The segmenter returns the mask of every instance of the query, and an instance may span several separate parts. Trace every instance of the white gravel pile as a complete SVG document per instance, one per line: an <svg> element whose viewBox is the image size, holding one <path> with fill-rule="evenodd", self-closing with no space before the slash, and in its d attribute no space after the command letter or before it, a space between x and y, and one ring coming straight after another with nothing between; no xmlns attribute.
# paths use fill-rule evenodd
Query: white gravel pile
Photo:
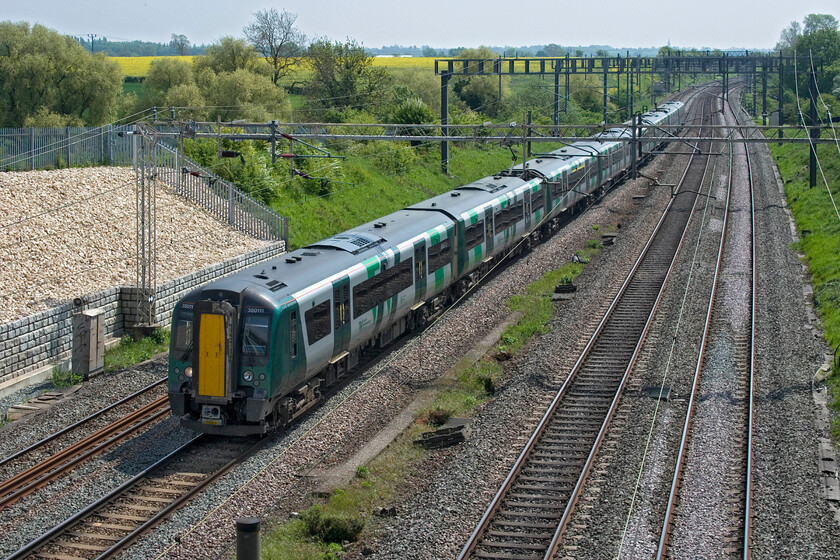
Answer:
<svg viewBox="0 0 840 560"><path fill-rule="evenodd" d="M114 286L136 284L136 220L135 174L131 168L98 167L44 171L0 173L0 249L3 265L0 269L0 322L7 322L56 305L80 294L93 293ZM156 210L157 279L160 283L257 248L265 243L236 231L179 197L159 182Z"/></svg>

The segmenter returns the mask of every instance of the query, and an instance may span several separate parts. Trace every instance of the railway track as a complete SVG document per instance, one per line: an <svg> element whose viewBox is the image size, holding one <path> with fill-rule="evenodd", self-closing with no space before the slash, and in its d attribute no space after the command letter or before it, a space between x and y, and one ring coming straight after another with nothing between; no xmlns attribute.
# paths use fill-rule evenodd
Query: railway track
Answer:
<svg viewBox="0 0 840 560"><path fill-rule="evenodd" d="M103 559L112 557L137 538L224 474L265 443L265 439L251 438L223 440L201 434L195 438L62 523L9 556L6 560L37 558L58 560Z"/></svg>
<svg viewBox="0 0 840 560"><path fill-rule="evenodd" d="M718 557L751 558L752 482L752 455L756 271L755 266L755 231L752 163L748 147L736 139L730 143L730 166L726 206L715 268L713 287L709 300L700 351L696 365L656 558L681 557L689 552L701 556L713 553ZM702 511L705 521L703 535L696 535L696 516ZM735 176L735 159L744 159L744 176ZM729 394L728 399L702 397ZM710 422L719 427L718 433L710 431ZM734 112L730 110L731 117L740 125Z"/></svg>
<svg viewBox="0 0 840 560"><path fill-rule="evenodd" d="M165 379L148 386L60 431L0 461L0 467L9 472L15 473L0 483L0 511L71 471L89 459L110 449L165 417L169 410L166 396L155 397L153 392L163 386ZM96 430L85 436L84 431Z"/></svg>
<svg viewBox="0 0 840 560"><path fill-rule="evenodd" d="M524 559L553 557L558 547L598 450L617 408L617 404L633 367L685 235L686 226L696 204L694 182L702 183L709 164L709 142L700 142L696 153L691 158L674 196L643 251L589 342L521 453L514 466L464 547L459 558ZM710 122L711 110L704 109L702 122ZM710 106L712 99L707 96L705 104Z"/></svg>

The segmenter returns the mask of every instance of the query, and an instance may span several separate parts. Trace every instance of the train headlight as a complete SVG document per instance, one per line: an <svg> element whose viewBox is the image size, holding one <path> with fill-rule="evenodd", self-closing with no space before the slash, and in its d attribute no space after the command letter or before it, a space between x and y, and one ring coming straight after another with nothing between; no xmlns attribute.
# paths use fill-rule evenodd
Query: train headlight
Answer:
<svg viewBox="0 0 840 560"><path fill-rule="evenodd" d="M191 378L193 373L193 368L190 366L189 366L185 368L184 373L185 374L187 378Z"/></svg>
<svg viewBox="0 0 840 560"><path fill-rule="evenodd" d="M254 380L254 375L252 371L248 370L247 370L243 373L243 377L246 382L250 382Z"/></svg>

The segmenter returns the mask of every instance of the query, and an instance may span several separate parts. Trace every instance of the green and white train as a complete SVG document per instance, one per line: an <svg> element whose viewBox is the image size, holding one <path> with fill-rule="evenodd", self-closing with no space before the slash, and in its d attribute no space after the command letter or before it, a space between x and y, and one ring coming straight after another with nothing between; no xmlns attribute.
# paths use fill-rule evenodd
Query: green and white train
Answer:
<svg viewBox="0 0 840 560"><path fill-rule="evenodd" d="M172 411L184 426L206 433L234 435L260 434L286 424L318 402L322 392L353 369L365 349L384 346L408 330L422 327L474 284L501 258L512 251L520 252L557 230L562 219L586 204L586 200L617 180L631 164L631 143L615 140L630 135L629 129L616 128L493 175L211 283L189 293L177 303L173 315L168 391ZM671 101L644 115L639 145L645 154L653 148L654 125L682 123L683 103Z"/></svg>

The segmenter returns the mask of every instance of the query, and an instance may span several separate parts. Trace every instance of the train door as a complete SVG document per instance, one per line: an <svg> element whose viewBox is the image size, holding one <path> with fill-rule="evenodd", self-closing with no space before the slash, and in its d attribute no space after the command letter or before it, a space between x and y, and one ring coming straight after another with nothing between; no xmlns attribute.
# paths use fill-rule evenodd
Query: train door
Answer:
<svg viewBox="0 0 840 560"><path fill-rule="evenodd" d="M427 269L427 261L426 240L423 239L414 243L414 273L415 295L415 303L419 303L425 299L427 283L427 276L429 272Z"/></svg>
<svg viewBox="0 0 840 560"><path fill-rule="evenodd" d="M337 356L348 349L350 340L350 294L349 277L345 276L333 283L333 307L334 337L334 347L333 356Z"/></svg>
<svg viewBox="0 0 840 560"><path fill-rule="evenodd" d="M229 303L206 300L195 304L194 315L197 324L193 331L193 345L195 349L194 372L192 378L193 386L199 397L204 397L203 402L225 402L232 384L234 344L233 343L233 331L235 327L235 310Z"/></svg>
<svg viewBox="0 0 840 560"><path fill-rule="evenodd" d="M494 246L494 229L495 231L493 221L494 210L492 206L490 206L485 209L485 215L484 219L485 225L485 251L481 259L486 258L493 254Z"/></svg>
<svg viewBox="0 0 840 560"><path fill-rule="evenodd" d="M523 194L524 206L524 224L525 222L524 231L526 232L530 231L531 227L532 213L532 189L528 188Z"/></svg>

